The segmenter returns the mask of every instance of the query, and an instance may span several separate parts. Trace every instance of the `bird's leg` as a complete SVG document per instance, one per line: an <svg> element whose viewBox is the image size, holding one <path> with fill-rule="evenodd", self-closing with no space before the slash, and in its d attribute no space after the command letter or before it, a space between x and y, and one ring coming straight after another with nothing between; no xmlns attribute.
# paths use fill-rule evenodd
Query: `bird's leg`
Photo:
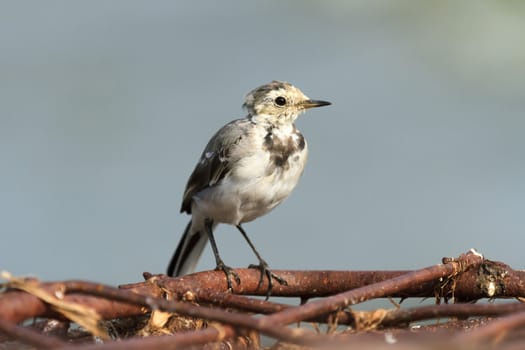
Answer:
<svg viewBox="0 0 525 350"><path fill-rule="evenodd" d="M215 258L216 262L216 266L215 270L223 271L226 275L228 290L231 291L233 290L230 276L234 277L237 284L240 284L240 279L237 273L229 266L225 265L219 254L212 230L213 225L213 221L209 219L205 219L205 230L208 236Z"/></svg>
<svg viewBox="0 0 525 350"><path fill-rule="evenodd" d="M273 285L273 279L275 279L279 284L283 285L287 285L287 281L279 276L274 274L269 268L267 263L260 255L253 244L240 224L236 226L241 233L259 261L259 265L250 265L249 268L255 268L259 269L261 273L257 289L261 286L264 280L264 276L268 277L269 285L267 293L267 298L270 296Z"/></svg>

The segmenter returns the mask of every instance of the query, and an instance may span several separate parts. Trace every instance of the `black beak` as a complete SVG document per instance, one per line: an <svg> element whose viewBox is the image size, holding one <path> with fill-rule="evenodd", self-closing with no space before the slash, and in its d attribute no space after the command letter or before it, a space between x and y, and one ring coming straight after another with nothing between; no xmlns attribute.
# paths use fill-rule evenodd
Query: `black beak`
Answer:
<svg viewBox="0 0 525 350"><path fill-rule="evenodd" d="M331 102L320 100L307 100L302 103L302 106L306 109L317 107L319 107L331 105Z"/></svg>

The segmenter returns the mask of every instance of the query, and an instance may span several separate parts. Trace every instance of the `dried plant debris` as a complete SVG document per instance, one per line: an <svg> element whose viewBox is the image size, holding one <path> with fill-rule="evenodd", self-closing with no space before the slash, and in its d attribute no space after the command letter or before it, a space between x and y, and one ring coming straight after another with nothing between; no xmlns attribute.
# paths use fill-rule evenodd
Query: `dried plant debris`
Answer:
<svg viewBox="0 0 525 350"><path fill-rule="evenodd" d="M36 297L51 306L53 310L61 314L66 318L76 323L84 328L92 334L103 339L110 339L109 335L101 324L101 318L95 310L90 307L77 303L71 302L64 300L64 291L59 288L51 292L43 288L39 280L35 279L17 278L12 276L7 272L1 272L0 277L8 281L3 285L8 288L21 290Z"/></svg>

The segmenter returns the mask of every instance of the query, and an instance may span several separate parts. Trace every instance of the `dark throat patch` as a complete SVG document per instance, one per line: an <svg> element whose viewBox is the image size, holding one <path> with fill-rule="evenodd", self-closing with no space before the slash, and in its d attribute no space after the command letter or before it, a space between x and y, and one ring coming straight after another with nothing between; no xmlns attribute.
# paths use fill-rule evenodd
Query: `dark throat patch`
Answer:
<svg viewBox="0 0 525 350"><path fill-rule="evenodd" d="M263 148L270 153L271 169L270 171L273 171L275 167L282 168L284 171L290 167L288 161L289 157L303 150L305 146L305 141L303 136L299 131L294 128L292 135L281 137L276 136L273 132L273 128L268 128L263 143Z"/></svg>

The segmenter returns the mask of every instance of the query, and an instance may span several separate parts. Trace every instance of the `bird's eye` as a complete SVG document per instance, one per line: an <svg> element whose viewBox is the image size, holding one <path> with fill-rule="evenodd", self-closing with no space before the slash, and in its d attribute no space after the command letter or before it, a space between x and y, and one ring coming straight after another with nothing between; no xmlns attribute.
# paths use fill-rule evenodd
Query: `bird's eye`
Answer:
<svg viewBox="0 0 525 350"><path fill-rule="evenodd" d="M284 97L280 96L276 98L275 99L274 101L276 105L280 106L284 106L286 103L286 99Z"/></svg>

